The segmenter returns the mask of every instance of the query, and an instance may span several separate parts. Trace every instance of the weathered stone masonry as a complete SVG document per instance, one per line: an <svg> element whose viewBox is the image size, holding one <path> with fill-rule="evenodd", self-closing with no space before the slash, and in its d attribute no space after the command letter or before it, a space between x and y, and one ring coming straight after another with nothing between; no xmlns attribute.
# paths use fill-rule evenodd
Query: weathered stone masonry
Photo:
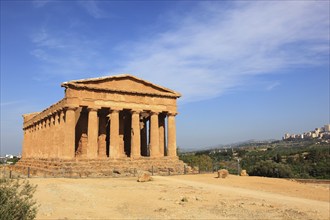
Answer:
<svg viewBox="0 0 330 220"><path fill-rule="evenodd" d="M127 166L127 160L131 161L129 169L147 169L160 167L171 170L176 173L182 173L183 165L176 155L176 127L175 118L177 114L177 108L176 101L181 95L175 91L156 85L133 76L125 74L116 76L69 81L62 84L65 89L65 98L41 112L23 115L24 122L23 126L24 134L22 159L16 166L22 169L31 166L40 173L46 172L56 174L60 168L63 175L63 164L66 164L66 172L71 165L71 172L79 162L93 161L95 168L100 166L94 164L102 163L107 159L108 169L102 166L102 170L108 173L112 171L111 161L118 165L116 169L120 167L119 160ZM102 175L100 170L88 171L92 174ZM78 173L70 173L70 175L83 175L77 171ZM62 163L58 161L66 161Z"/></svg>

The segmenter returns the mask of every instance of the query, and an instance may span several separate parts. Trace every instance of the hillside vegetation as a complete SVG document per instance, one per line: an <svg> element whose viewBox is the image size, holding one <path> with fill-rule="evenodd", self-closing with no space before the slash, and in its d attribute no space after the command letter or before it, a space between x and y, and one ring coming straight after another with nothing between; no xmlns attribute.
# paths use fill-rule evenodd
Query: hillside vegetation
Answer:
<svg viewBox="0 0 330 220"><path fill-rule="evenodd" d="M226 148L199 151L180 154L180 159L192 167L199 167L201 172L215 170L223 168L228 169L230 173L236 174L243 169L247 170L248 174L254 176L260 176L286 178L305 178L330 179L330 162L329 143L325 142L319 142L316 140L305 140L303 141L276 141L268 143L249 144L245 144L232 148Z"/></svg>

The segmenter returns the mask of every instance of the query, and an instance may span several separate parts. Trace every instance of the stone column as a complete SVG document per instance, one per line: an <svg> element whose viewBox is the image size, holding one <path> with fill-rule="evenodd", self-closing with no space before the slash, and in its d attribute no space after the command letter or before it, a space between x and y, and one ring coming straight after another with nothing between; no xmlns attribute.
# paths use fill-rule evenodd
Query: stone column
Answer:
<svg viewBox="0 0 330 220"><path fill-rule="evenodd" d="M34 134L34 125L31 125L28 130L28 137L27 141L28 149L28 156L29 158L33 157L33 147L31 146L34 146L30 143L34 143L32 141L34 140L32 139Z"/></svg>
<svg viewBox="0 0 330 220"><path fill-rule="evenodd" d="M140 111L132 110L131 131L131 153L130 157L133 158L139 158L141 155L141 145L140 124Z"/></svg>
<svg viewBox="0 0 330 220"><path fill-rule="evenodd" d="M35 132L35 124L32 124L29 130L29 140L28 138L29 142L28 140L29 152L29 156L27 157L31 157L29 158L33 157L33 152L34 154L33 147L33 139Z"/></svg>
<svg viewBox="0 0 330 220"><path fill-rule="evenodd" d="M71 159L75 157L75 123L76 125L75 117L75 112L76 108L74 107L67 107L65 115L65 125L64 136L65 134L64 141L64 147L62 156L66 159Z"/></svg>
<svg viewBox="0 0 330 220"><path fill-rule="evenodd" d="M47 158L49 158L51 154L51 148L50 131L49 133L50 129L50 120L48 116L46 116L45 121L45 128L44 132L45 131L44 135L43 139L44 137L44 145L43 149L44 153L43 155L45 155L42 157Z"/></svg>
<svg viewBox="0 0 330 220"><path fill-rule="evenodd" d="M42 143L41 144L42 140L40 138L42 130L42 122L40 119L38 122L36 135L35 138L35 145L36 143L35 150L35 156L38 158L40 158L40 154Z"/></svg>
<svg viewBox="0 0 330 220"><path fill-rule="evenodd" d="M40 145L40 146L39 150L40 148L39 158L43 158L45 157L45 153L46 153L45 149L46 143L45 145L46 140L45 136L46 136L46 120L44 117L41 122L42 127L41 128L40 136L39 136L41 144Z"/></svg>
<svg viewBox="0 0 330 220"><path fill-rule="evenodd" d="M40 154L40 158L44 158L45 156L45 146L46 138L45 140L46 132L46 119L44 118L43 117L42 121L41 136L40 134L41 143Z"/></svg>
<svg viewBox="0 0 330 220"><path fill-rule="evenodd" d="M28 137L28 129L23 127L23 134L24 134L22 146L22 157L25 158L27 157L25 156L29 153L27 153L28 149L27 143Z"/></svg>
<svg viewBox="0 0 330 220"><path fill-rule="evenodd" d="M43 133L42 135L43 129L43 122L41 119L39 122L38 130L36 134L36 156L37 158L41 158L41 153L42 143L42 139Z"/></svg>
<svg viewBox="0 0 330 220"><path fill-rule="evenodd" d="M97 113L98 109L94 108L88 108L89 112L88 117L88 134L87 153L87 158L96 158L98 155L98 118Z"/></svg>
<svg viewBox="0 0 330 220"><path fill-rule="evenodd" d="M175 119L176 113L168 113L168 118L167 116L168 122L167 120L168 134L167 132L168 140L168 149L167 156L174 157L176 157L177 156L176 151L177 146L176 145L176 126Z"/></svg>
<svg viewBox="0 0 330 220"><path fill-rule="evenodd" d="M150 157L159 157L159 133L158 114L160 113L156 112L151 112L150 121Z"/></svg>
<svg viewBox="0 0 330 220"><path fill-rule="evenodd" d="M35 143L35 139L38 125L35 121L32 126L31 137L30 141L31 151L31 157L35 158L36 156L36 144L32 144Z"/></svg>
<svg viewBox="0 0 330 220"><path fill-rule="evenodd" d="M48 141L49 145L48 145L50 149L49 152L49 156L50 158L54 158L55 156L54 157L55 152L54 154L55 149L54 140L54 118L52 114L50 114L49 117L49 126L48 130L49 136L47 137L49 137Z"/></svg>
<svg viewBox="0 0 330 220"><path fill-rule="evenodd" d="M164 114L160 114L159 117L159 150L160 156L165 156L165 116Z"/></svg>
<svg viewBox="0 0 330 220"><path fill-rule="evenodd" d="M31 133L30 144L29 143L30 147L31 151L30 150L31 154L31 157L34 158L35 156L35 147L36 147L35 143L35 139L37 128L37 123L34 122L32 125Z"/></svg>
<svg viewBox="0 0 330 220"><path fill-rule="evenodd" d="M59 113L59 125L58 129L59 133L58 144L58 154L59 158L63 158L65 146L65 134L66 136L65 127L65 116L64 109L61 109Z"/></svg>
<svg viewBox="0 0 330 220"><path fill-rule="evenodd" d="M124 112L119 112L119 138L118 142L119 146L119 154L120 156L118 157L126 157L125 148L125 143L124 139L125 135L124 132L125 134L125 120L126 122Z"/></svg>
<svg viewBox="0 0 330 220"><path fill-rule="evenodd" d="M119 158L120 157L119 146L119 110L117 109L111 109L110 112L110 153L109 157L113 159Z"/></svg>
<svg viewBox="0 0 330 220"><path fill-rule="evenodd" d="M33 144L32 146L33 141L34 129L34 125L31 125L31 127L29 127L28 144L28 156L29 158L33 157Z"/></svg>
<svg viewBox="0 0 330 220"><path fill-rule="evenodd" d="M141 155L144 156L148 156L147 135L147 121L146 119L142 119L141 126Z"/></svg>
<svg viewBox="0 0 330 220"><path fill-rule="evenodd" d="M54 117L54 157L57 158L59 157L59 150L60 146L59 139L59 112L55 112Z"/></svg>
<svg viewBox="0 0 330 220"><path fill-rule="evenodd" d="M106 140L106 125L107 123L106 116L100 112L99 119L99 129L98 146L98 157L102 157L103 158L107 157Z"/></svg>
<svg viewBox="0 0 330 220"><path fill-rule="evenodd" d="M23 137L23 142L22 157L25 158L31 157L31 147L30 142L31 142L30 138L31 140L31 128L30 126L28 127L23 128L24 138Z"/></svg>

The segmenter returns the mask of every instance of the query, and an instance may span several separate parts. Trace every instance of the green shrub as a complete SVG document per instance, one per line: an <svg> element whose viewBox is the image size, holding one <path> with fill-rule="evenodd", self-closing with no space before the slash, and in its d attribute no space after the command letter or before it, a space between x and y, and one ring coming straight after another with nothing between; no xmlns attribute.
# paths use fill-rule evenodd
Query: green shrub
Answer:
<svg viewBox="0 0 330 220"><path fill-rule="evenodd" d="M251 167L248 171L249 175L254 176L277 177L282 178L289 178L293 176L293 174L290 166L283 164L276 163L272 161L260 161L256 163L256 165Z"/></svg>
<svg viewBox="0 0 330 220"><path fill-rule="evenodd" d="M3 178L0 178L0 220L28 220L36 218L37 210L36 202L37 201L33 200L33 195L35 191L37 186L33 186L27 180L22 181Z"/></svg>
<svg viewBox="0 0 330 220"><path fill-rule="evenodd" d="M213 165L212 160L210 157L210 156L204 154L201 154L197 155L182 155L180 156L180 160L182 160L190 166L198 166L200 169L200 171L212 171L213 169Z"/></svg>

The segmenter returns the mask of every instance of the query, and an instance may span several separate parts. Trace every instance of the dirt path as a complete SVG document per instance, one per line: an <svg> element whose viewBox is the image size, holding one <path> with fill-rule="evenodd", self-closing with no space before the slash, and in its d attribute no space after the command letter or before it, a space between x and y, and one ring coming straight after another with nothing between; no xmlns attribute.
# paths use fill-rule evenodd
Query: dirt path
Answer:
<svg viewBox="0 0 330 220"><path fill-rule="evenodd" d="M39 185L35 197L40 205L37 219L44 219L175 219L275 219L329 219L329 187L315 186L311 184L304 184L286 180L256 177L243 177L231 176L227 179L216 179L213 174L193 175L164 177L156 176L152 182L142 183L136 182L136 178L104 179L65 179L61 178L51 179L31 179L32 183Z"/></svg>

